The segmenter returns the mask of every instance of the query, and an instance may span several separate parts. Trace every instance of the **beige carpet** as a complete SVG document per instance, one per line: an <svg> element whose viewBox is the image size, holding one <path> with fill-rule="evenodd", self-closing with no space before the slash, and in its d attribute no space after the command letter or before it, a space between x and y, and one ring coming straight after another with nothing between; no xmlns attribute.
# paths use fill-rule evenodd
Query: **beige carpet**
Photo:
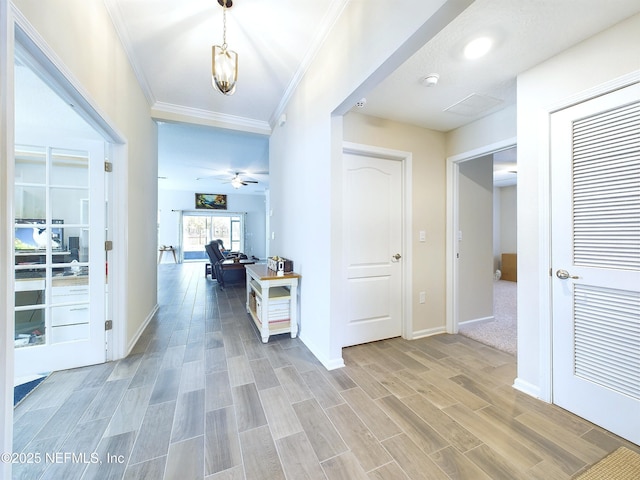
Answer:
<svg viewBox="0 0 640 480"><path fill-rule="evenodd" d="M620 447L615 451L584 472L575 477L574 480L636 480L640 479L640 454L637 453L624 447Z"/></svg>
<svg viewBox="0 0 640 480"><path fill-rule="evenodd" d="M494 281L494 290L493 307L494 319L490 321L467 324L461 324L459 327L459 333L482 343L493 347L499 350L515 355L517 348L517 283L503 280Z"/></svg>

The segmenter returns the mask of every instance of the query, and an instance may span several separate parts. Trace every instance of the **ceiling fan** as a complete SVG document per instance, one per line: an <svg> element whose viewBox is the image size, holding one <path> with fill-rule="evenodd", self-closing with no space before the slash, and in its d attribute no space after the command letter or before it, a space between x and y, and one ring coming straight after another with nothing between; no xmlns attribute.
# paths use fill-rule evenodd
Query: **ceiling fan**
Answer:
<svg viewBox="0 0 640 480"><path fill-rule="evenodd" d="M199 177L195 180L206 180L210 179L223 180L223 183L231 183L232 186L237 189L243 186L247 186L249 184L256 184L260 182L253 177L247 176L247 172L232 170L228 170L226 173L222 174L222 172L218 174L203 177ZM268 175L268 171L258 171L251 173L254 175Z"/></svg>
<svg viewBox="0 0 640 480"><path fill-rule="evenodd" d="M231 183L232 186L237 189L241 187L242 186L246 186L249 184L255 184L260 183L256 180L252 179L249 177L242 178L240 174L240 172L235 172L235 174L232 179L228 182L223 182L226 183Z"/></svg>

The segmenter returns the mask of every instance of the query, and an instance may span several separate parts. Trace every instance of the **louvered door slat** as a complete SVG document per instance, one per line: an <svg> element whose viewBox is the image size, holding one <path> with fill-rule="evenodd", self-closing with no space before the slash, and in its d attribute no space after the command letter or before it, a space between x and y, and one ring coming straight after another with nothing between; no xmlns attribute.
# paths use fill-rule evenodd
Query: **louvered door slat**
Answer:
<svg viewBox="0 0 640 480"><path fill-rule="evenodd" d="M574 122L573 151L573 164L574 260L576 265L599 266L608 264L614 268L640 269L640 101L620 108Z"/></svg>
<svg viewBox="0 0 640 480"><path fill-rule="evenodd" d="M640 398L640 340L640 293L580 285L576 285L574 295L575 374L586 379L623 392L636 398Z"/></svg>

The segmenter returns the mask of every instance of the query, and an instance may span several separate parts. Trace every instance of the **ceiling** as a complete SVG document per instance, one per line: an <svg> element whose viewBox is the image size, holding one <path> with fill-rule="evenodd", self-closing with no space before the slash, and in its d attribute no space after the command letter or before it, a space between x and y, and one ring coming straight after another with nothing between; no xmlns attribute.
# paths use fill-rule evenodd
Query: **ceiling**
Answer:
<svg viewBox="0 0 640 480"><path fill-rule="evenodd" d="M343 0L280 0L276 3L263 0L234 0L227 14L227 44L239 55L239 80L234 96L221 95L211 87L211 45L222 43L222 9L215 0L105 0L120 36L156 118L168 118L167 114L179 114L228 127L224 129L171 123L159 123L159 172L161 188L232 193L232 186L212 177L237 171L246 172L261 182L242 188L239 193L257 193L268 187L268 176L254 173L268 171L268 134L333 22L348 3ZM516 103L516 75L640 11L640 2L633 0L604 1L600 0L476 0L473 4L392 74L366 95L364 105L352 109L360 113L391 119L441 131L449 131ZM472 61L464 59L461 53L466 42L481 34L495 39L493 49L484 57ZM440 75L437 87L426 87L422 81L431 72ZM409 7L412 0L396 0L396 7L406 2Z"/></svg>

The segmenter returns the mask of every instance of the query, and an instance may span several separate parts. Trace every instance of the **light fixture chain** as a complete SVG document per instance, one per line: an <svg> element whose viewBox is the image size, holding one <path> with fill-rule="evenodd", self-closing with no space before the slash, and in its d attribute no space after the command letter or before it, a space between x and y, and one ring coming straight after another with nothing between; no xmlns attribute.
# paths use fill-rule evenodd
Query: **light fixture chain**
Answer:
<svg viewBox="0 0 640 480"><path fill-rule="evenodd" d="M223 3L223 43L222 47L225 51L227 47L226 38L226 18L227 4L227 0L224 0Z"/></svg>

